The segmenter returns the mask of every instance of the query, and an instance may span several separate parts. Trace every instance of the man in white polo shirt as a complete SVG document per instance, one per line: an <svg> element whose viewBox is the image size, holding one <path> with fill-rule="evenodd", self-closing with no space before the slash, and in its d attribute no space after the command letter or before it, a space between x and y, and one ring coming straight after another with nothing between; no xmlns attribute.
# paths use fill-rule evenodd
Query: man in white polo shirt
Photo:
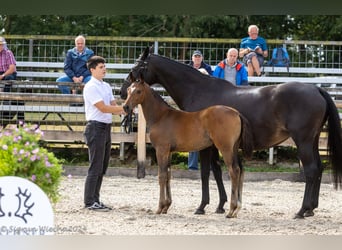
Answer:
<svg viewBox="0 0 342 250"><path fill-rule="evenodd" d="M119 115L124 113L123 106L117 105L113 95L112 89L109 84L103 81L103 79L106 73L105 59L99 56L93 56L87 61L87 66L91 73L91 78L85 86L83 91L83 95L85 106L85 113L87 124L84 133L85 142L88 146L89 160L89 168L85 183L84 196L84 200L85 208L94 211L108 211L112 209L104 204L100 201L100 191L104 174L105 174L109 163L111 148L111 133L112 115L115 114Z"/></svg>

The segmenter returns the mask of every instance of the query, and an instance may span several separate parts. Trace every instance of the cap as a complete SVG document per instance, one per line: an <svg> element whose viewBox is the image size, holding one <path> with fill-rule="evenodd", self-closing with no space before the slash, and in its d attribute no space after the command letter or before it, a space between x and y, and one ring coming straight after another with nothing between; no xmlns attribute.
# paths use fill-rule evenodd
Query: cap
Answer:
<svg viewBox="0 0 342 250"><path fill-rule="evenodd" d="M193 52L193 56L198 55L202 56L202 54L200 50L196 50Z"/></svg>
<svg viewBox="0 0 342 250"><path fill-rule="evenodd" d="M6 42L5 38L1 37L0 38L0 44L6 44Z"/></svg>

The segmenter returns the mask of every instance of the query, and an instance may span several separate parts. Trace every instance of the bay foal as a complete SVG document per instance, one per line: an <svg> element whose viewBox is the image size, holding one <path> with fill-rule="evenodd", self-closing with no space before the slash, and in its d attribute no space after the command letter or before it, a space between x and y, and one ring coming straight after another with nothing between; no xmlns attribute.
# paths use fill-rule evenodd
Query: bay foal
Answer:
<svg viewBox="0 0 342 250"><path fill-rule="evenodd" d="M155 148L158 166L158 174L160 189L160 195L157 213L167 213L172 202L170 185L171 171L170 161L172 152L181 151L181 152L196 151L215 145L222 155L225 163L229 171L231 182L231 194L230 209L226 217L236 217L241 207L243 178L242 171L238 166L233 169L232 164L235 157L235 160L240 146L246 156L251 156L253 149L253 141L248 121L243 117L234 109L227 106L219 105L212 106L197 112L189 112L177 110L168 105L162 98L141 79L136 79L129 88L129 95L125 103L124 108L127 113L131 112L136 105L141 104L149 132L152 145Z"/></svg>

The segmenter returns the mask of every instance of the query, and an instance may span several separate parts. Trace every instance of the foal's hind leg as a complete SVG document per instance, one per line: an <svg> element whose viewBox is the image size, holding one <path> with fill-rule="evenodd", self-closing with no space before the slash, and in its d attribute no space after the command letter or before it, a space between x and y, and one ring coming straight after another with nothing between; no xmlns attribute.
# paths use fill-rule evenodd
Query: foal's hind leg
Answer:
<svg viewBox="0 0 342 250"><path fill-rule="evenodd" d="M237 217L237 213L240 211L242 204L242 187L244 175L243 171L240 167L238 163L237 152L234 157L235 158L231 157L228 153L227 156L223 155L224 158L228 168L231 181L231 196L230 209L226 217L229 218L233 218ZM229 159L233 158L233 160Z"/></svg>
<svg viewBox="0 0 342 250"><path fill-rule="evenodd" d="M242 194L244 178L244 169L242 164L241 161L240 157L237 154L234 158L233 163L233 167L234 169L237 165L238 166L240 170L240 174L238 186L238 201L241 205L242 207Z"/></svg>
<svg viewBox="0 0 342 250"><path fill-rule="evenodd" d="M156 149L156 153L159 170L158 168L158 176L160 188L160 193L158 209L156 213L159 214L161 213L166 214L172 202L170 185L171 175L170 156L171 156L169 151L162 151L158 149Z"/></svg>

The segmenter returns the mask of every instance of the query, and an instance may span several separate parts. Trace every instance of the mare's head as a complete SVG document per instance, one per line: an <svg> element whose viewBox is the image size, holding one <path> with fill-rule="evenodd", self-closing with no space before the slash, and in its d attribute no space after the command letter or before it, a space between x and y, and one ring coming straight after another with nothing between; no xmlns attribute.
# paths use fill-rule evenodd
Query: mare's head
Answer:
<svg viewBox="0 0 342 250"><path fill-rule="evenodd" d="M123 100L127 98L127 91L128 87L138 79L141 79L141 76L143 76L147 68L148 58L152 50L152 47L147 47L144 51L139 57L136 61L135 65L132 68L128 76L125 80L120 90L120 96Z"/></svg>
<svg viewBox="0 0 342 250"><path fill-rule="evenodd" d="M134 82L127 88L127 92L130 94L127 97L127 99L123 108L126 113L128 113L132 112L135 107L139 104L141 104L144 100L145 99L146 85L142 79L140 78L138 78L134 80Z"/></svg>

